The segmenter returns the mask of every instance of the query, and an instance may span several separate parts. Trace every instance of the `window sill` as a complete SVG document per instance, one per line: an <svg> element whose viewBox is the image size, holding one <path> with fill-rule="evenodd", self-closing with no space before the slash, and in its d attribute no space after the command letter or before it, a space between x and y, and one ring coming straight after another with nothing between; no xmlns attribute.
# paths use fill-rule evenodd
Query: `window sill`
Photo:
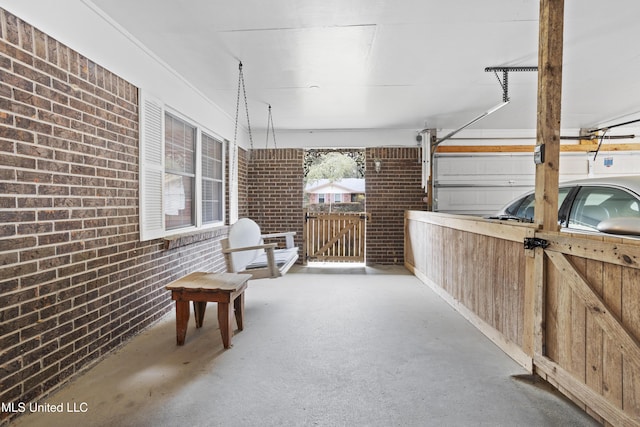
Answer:
<svg viewBox="0 0 640 427"><path fill-rule="evenodd" d="M224 236L228 234L228 226L219 226L211 228L187 233L168 236L164 238L165 244L165 250L170 250L207 240Z"/></svg>

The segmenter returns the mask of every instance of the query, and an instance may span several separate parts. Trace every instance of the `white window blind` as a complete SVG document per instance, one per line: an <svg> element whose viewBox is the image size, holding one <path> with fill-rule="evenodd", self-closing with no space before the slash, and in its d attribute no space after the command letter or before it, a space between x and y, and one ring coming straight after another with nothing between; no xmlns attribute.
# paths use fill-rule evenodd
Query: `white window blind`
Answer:
<svg viewBox="0 0 640 427"><path fill-rule="evenodd" d="M164 156L164 113L162 104L159 100L142 93L140 105L140 219L140 240L144 241L164 236L163 196Z"/></svg>

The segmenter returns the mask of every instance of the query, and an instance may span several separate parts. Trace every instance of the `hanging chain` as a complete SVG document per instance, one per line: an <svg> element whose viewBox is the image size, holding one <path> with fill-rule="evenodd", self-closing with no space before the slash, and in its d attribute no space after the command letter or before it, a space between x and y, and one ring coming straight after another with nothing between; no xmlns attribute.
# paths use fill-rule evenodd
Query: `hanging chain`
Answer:
<svg viewBox="0 0 640 427"><path fill-rule="evenodd" d="M267 124L266 141L265 148L268 148L269 139L269 135L270 127L273 136L274 148L277 149L277 146L275 134L275 129L273 123L272 112L272 108L270 104L269 103L268 110L268 119Z"/></svg>
<svg viewBox="0 0 640 427"><path fill-rule="evenodd" d="M241 84L242 86L244 100L248 131L250 142L250 147L253 151L253 141L251 128L247 97L246 92L244 79L242 67L242 63L240 61L239 70L239 85L238 92ZM238 93L238 100L239 98L239 91Z"/></svg>
<svg viewBox="0 0 640 427"><path fill-rule="evenodd" d="M247 126L250 142L250 147L253 151L253 140L250 122L248 104L244 79L242 62L239 62L239 71L237 91L236 111L234 128L233 149L233 153L230 151L229 155L233 155L233 161L232 161L229 174L230 184L235 183L234 178L235 178L238 166L238 156L239 154L237 138L239 119L239 110L241 91L242 91L245 107ZM234 188L230 186L230 192Z"/></svg>
<svg viewBox="0 0 640 427"><path fill-rule="evenodd" d="M235 176L235 171L237 170L238 156L238 151L237 134L239 118L240 89L242 79L242 64L240 61L239 68L239 73L237 89L237 97L234 130L233 144L230 148L229 152L229 156L233 156L229 173L230 188L229 189L230 194L232 193Z"/></svg>

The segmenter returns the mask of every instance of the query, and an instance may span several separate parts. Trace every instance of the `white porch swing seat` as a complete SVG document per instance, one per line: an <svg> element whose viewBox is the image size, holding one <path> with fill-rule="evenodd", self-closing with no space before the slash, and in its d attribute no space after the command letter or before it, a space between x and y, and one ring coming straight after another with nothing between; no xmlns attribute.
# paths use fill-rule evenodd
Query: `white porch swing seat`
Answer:
<svg viewBox="0 0 640 427"><path fill-rule="evenodd" d="M253 279L266 278L276 278L285 274L298 259L298 247L295 246L293 237L297 232L287 232L267 234L263 235L257 223L249 218L241 218L231 226L227 237L221 240L222 250L228 272L251 274ZM277 238L285 238L285 248L277 248L278 243L264 243L264 239L274 239Z"/></svg>

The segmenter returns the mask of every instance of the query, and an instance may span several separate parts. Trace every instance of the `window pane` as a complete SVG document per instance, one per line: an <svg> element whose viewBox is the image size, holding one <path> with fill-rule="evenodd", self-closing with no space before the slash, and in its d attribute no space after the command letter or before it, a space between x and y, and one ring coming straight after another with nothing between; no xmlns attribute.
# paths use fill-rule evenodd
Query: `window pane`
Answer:
<svg viewBox="0 0 640 427"><path fill-rule="evenodd" d="M195 178L168 173L165 173L164 200L165 225L167 230L190 226L194 225L193 214L193 189Z"/></svg>
<svg viewBox="0 0 640 427"><path fill-rule="evenodd" d="M640 213L637 199L631 194L619 189L600 187L584 187L580 189L573 206L569 221L569 226L573 228L596 230L599 222L609 218L622 217L636 217L640 218Z"/></svg>
<svg viewBox="0 0 640 427"><path fill-rule="evenodd" d="M164 199L165 228L168 230L195 225L194 205L195 173L195 156L196 128L181 120L167 113L165 117L165 166Z"/></svg>
<svg viewBox="0 0 640 427"><path fill-rule="evenodd" d="M165 170L185 174L194 174L195 168L195 153L196 129L183 121L166 113L165 124Z"/></svg>
<svg viewBox="0 0 640 427"><path fill-rule="evenodd" d="M222 188L223 164L222 159L222 142L219 141L205 134L202 134L202 189L203 187L202 201L203 223L205 224L223 220L222 219L223 193Z"/></svg>
<svg viewBox="0 0 640 427"><path fill-rule="evenodd" d="M203 207L203 223L209 223L222 220L222 183L217 182L210 180L203 180Z"/></svg>

